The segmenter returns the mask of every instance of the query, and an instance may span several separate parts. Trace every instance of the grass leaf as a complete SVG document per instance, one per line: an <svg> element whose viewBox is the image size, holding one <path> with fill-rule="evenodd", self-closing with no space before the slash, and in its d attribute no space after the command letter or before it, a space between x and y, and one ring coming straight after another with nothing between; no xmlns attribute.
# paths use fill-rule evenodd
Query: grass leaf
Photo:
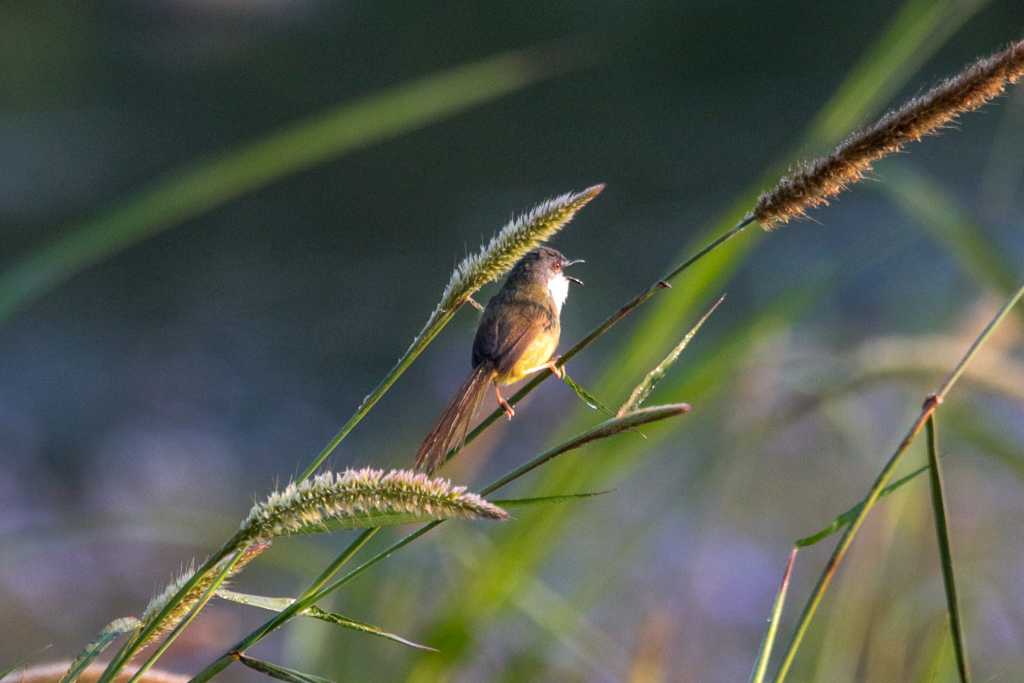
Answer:
<svg viewBox="0 0 1024 683"><path fill-rule="evenodd" d="M420 650L434 652L438 651L434 648L418 643L368 624L350 618L337 613L324 610L313 605L300 611L299 614L349 629L369 634ZM217 593L220 598L247 605L275 612L280 612L294 604L295 599L286 597L272 597L240 593L228 590L222 590Z"/></svg>
<svg viewBox="0 0 1024 683"><path fill-rule="evenodd" d="M292 683L336 683L330 679L277 665L264 660L257 659L237 652L234 657L242 664L271 678Z"/></svg>
<svg viewBox="0 0 1024 683"><path fill-rule="evenodd" d="M503 508L527 507L537 505L552 504L556 504L605 495L612 492L612 490L599 491L571 494L545 496L511 499L507 499L493 500L494 504L499 505Z"/></svg>
<svg viewBox="0 0 1024 683"><path fill-rule="evenodd" d="M640 407L653 391L658 382L663 378L691 341L704 323L725 299L723 294L696 323L662 361L655 366L633 390L628 398L622 405L616 414L621 416Z"/></svg>
<svg viewBox="0 0 1024 683"><path fill-rule="evenodd" d="M948 524L942 469L938 453L936 422L933 414L926 424L931 490L935 525L943 574L952 639L961 683L970 683L971 677L968 657L955 578L955 570Z"/></svg>
<svg viewBox="0 0 1024 683"><path fill-rule="evenodd" d="M814 545L845 528L859 513L864 505L863 501L835 518L830 524L813 534L797 540L794 545L800 548ZM929 469L929 465L925 465L892 483L884 489L879 497L881 498L889 495Z"/></svg>
<svg viewBox="0 0 1024 683"><path fill-rule="evenodd" d="M594 410L598 410L608 415L614 415L614 412L603 403L595 396L572 379L567 372L562 368L563 374L562 381L571 388L585 405Z"/></svg>

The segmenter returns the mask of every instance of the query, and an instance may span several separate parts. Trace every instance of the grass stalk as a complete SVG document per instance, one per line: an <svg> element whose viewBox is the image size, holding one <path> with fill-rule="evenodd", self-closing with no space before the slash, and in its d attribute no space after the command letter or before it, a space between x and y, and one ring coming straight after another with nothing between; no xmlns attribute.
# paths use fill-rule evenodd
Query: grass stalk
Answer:
<svg viewBox="0 0 1024 683"><path fill-rule="evenodd" d="M445 520L438 520L422 527L389 546L331 583L326 583L363 545L379 532L380 528L367 529L319 576L317 581L290 605L251 633L196 675L189 683L202 683L209 680L232 663L237 657L294 616L323 599L375 565L440 525ZM687 404L671 404L641 409L625 416L613 418L541 454L481 489L478 495L485 496L505 486L553 459L593 441L607 438L639 426L689 412L690 408Z"/></svg>
<svg viewBox="0 0 1024 683"><path fill-rule="evenodd" d="M1021 285L976 338L938 390L925 401L920 413L876 479L859 510L844 532L819 578L805 606L776 676L773 682L781 683L785 680L805 635L823 597L864 521L878 500L912 442L925 426L929 419L951 390L975 355L1024 294L1024 285Z"/></svg>
<svg viewBox="0 0 1024 683"><path fill-rule="evenodd" d="M948 518L942 470L938 454L937 433L935 417L931 415L926 424L926 436L930 468L931 496L934 513L934 518L950 623L950 630L961 683L970 683L971 677L957 588L956 589L954 562L948 525Z"/></svg>
<svg viewBox="0 0 1024 683"><path fill-rule="evenodd" d="M781 582L774 601L769 621L769 625L763 641L749 683L763 683L767 670L778 629L796 557L799 551L798 547L793 547L786 564Z"/></svg>

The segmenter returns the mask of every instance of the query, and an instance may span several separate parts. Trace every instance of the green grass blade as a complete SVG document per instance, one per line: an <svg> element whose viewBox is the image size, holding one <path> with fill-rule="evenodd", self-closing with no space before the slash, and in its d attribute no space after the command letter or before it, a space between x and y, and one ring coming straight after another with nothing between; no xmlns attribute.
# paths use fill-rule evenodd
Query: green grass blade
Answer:
<svg viewBox="0 0 1024 683"><path fill-rule="evenodd" d="M562 381L570 387L576 394L579 399L592 410L598 410L608 415L614 415L614 412L609 408L599 399L571 378L567 372L562 368Z"/></svg>
<svg viewBox="0 0 1024 683"><path fill-rule="evenodd" d="M570 494L494 500L490 502L504 508L529 507L537 505L557 504L600 496L611 493L611 490L600 491Z"/></svg>
<svg viewBox="0 0 1024 683"><path fill-rule="evenodd" d="M436 73L341 105L218 156L201 159L162 178L98 216L64 228L58 241L30 254L0 274L0 323L9 318L15 311L82 270L130 246L279 179L372 144L427 125L580 65L580 58L561 50L550 48L508 52Z"/></svg>
<svg viewBox="0 0 1024 683"><path fill-rule="evenodd" d="M316 619L342 627L383 638L419 650L436 652L436 649L410 640L372 625L366 624L337 613L321 609L314 605L299 612L298 614ZM280 612L288 608L296 601L292 598L282 597L272 597L248 594L223 589L217 592L217 597L242 604L276 612Z"/></svg>
<svg viewBox="0 0 1024 683"><path fill-rule="evenodd" d="M938 452L936 422L934 415L928 419L926 427L932 500L937 538L940 555L950 623L950 629L961 683L970 683L971 679L967 650L955 577L955 570L948 524L948 518L942 469Z"/></svg>
<svg viewBox="0 0 1024 683"><path fill-rule="evenodd" d="M842 530L854 520L863 508L864 500L862 502L838 516L827 526L815 533L797 540L794 545L799 548L808 547L816 544ZM929 469L927 465L919 468L889 485L883 490L879 498L887 496L911 481Z"/></svg>
<svg viewBox="0 0 1024 683"><path fill-rule="evenodd" d="M136 617L123 617L113 621L103 628L95 640L87 645L72 663L67 673L60 679L60 683L74 683L94 659L98 656L115 640L122 635L138 630L143 625ZM1 680L4 674L0 674Z"/></svg>
<svg viewBox="0 0 1024 683"><path fill-rule="evenodd" d="M690 329L664 359L655 366L633 390L628 398L618 410L617 415L623 415L640 407L653 391L657 383L661 381L683 352L706 321L726 298L723 294Z"/></svg>
<svg viewBox="0 0 1024 683"><path fill-rule="evenodd" d="M303 672L274 664L267 661L254 658L236 652L235 659L247 667L264 674L271 678L292 683L335 683L330 679Z"/></svg>
<svg viewBox="0 0 1024 683"><path fill-rule="evenodd" d="M1013 308L1024 295L1023 283L977 336L938 390L926 400L919 415L886 463L872 485L860 509L847 526L806 603L779 670L774 678L775 683L782 683L789 671L805 635L823 597L868 514L875 504L894 473L897 466L913 441L924 427L927 421L953 388L971 361Z"/></svg>
<svg viewBox="0 0 1024 683"><path fill-rule="evenodd" d="M750 683L763 683L767 670L775 640L795 561L799 549L794 547L791 551L785 567L782 579L773 604L768 627L764 638L750 679Z"/></svg>

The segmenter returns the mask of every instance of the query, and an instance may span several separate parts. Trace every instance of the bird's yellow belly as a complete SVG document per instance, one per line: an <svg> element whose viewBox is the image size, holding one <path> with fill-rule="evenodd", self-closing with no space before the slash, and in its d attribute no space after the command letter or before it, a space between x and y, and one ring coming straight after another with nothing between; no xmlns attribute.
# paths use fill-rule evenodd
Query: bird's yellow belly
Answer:
<svg viewBox="0 0 1024 683"><path fill-rule="evenodd" d="M510 384L518 381L545 364L552 356L560 339L558 334L545 333L536 335L535 339L526 348L521 356L505 374L499 374L495 376L495 382L499 384Z"/></svg>

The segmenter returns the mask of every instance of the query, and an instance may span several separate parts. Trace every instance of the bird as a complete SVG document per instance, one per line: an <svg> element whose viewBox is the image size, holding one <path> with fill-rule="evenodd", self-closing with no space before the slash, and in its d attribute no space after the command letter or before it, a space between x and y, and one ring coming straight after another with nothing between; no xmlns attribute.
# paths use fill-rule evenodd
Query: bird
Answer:
<svg viewBox="0 0 1024 683"><path fill-rule="evenodd" d="M472 349L472 370L421 444L416 455L415 468L430 475L444 463L450 449L464 445L469 424L491 384L498 402L510 421L515 414L514 407L502 396L500 387L516 382L537 371L548 369L561 379L564 372L553 357L559 341L561 309L567 298L570 283L583 284L581 280L564 273L565 268L585 262L581 259L570 260L557 250L544 245L527 253L514 265L502 287L488 302L479 321Z"/></svg>

